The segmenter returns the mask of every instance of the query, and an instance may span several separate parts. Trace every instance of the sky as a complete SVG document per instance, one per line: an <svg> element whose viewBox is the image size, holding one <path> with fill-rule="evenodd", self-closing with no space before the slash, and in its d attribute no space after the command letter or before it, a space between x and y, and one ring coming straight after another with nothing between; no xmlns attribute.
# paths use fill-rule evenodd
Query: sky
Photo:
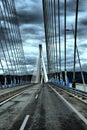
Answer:
<svg viewBox="0 0 87 130"><path fill-rule="evenodd" d="M19 21L20 28L23 44L24 51L28 68L29 71L32 71L36 66L36 62L38 55L38 45L41 44L42 44L43 48L43 55L45 60L46 60L46 56L45 41L44 26L43 17L42 0L15 0L15 3ZM79 0L79 6L78 25L78 33L77 44L80 56L82 67L84 71L86 71L87 63L87 0ZM71 31L67 32L67 70L72 70L73 66L73 49L74 43L73 38L74 36L72 30L72 26L72 24L74 29L75 21L75 4L76 0L67 0L67 29L71 30ZM63 51L64 45L64 27L63 29L64 22L63 24L64 18L64 0L60 0L61 16L61 37L62 55L62 66L64 66L64 55ZM78 58L77 61L77 70L79 70ZM56 12L56 17L58 17L58 15ZM56 1L57 3L57 0ZM62 68L63 70L63 67Z"/></svg>
<svg viewBox="0 0 87 130"><path fill-rule="evenodd" d="M39 44L42 44L43 48L43 55L45 58L43 59L46 59L46 53L45 40L44 27L43 18L42 1L40 0L15 0L15 3L18 16L20 28L22 40L25 56L27 64L28 70L31 71L35 69L38 57L39 49Z"/></svg>

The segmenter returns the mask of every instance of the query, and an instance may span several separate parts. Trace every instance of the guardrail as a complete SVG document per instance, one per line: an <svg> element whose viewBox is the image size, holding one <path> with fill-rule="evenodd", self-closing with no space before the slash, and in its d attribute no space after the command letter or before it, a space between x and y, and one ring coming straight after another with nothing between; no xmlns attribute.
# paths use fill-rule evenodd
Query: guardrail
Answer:
<svg viewBox="0 0 87 130"><path fill-rule="evenodd" d="M84 98L82 99L87 99L87 92L82 91L74 88L70 88L69 91L67 88L68 91L78 96L79 97Z"/></svg>
<svg viewBox="0 0 87 130"><path fill-rule="evenodd" d="M51 83L69 92L77 96L82 98L83 99L87 99L87 92L84 92L84 91L73 88L63 87L65 86L58 85L54 83Z"/></svg>
<svg viewBox="0 0 87 130"><path fill-rule="evenodd" d="M10 92L1 93L0 96L0 102L1 102L7 99L8 98L12 97L10 96L14 96L14 95L19 93L23 91L33 85L34 84L28 84L30 85L25 85L20 88L15 87L17 88L14 90L8 91Z"/></svg>

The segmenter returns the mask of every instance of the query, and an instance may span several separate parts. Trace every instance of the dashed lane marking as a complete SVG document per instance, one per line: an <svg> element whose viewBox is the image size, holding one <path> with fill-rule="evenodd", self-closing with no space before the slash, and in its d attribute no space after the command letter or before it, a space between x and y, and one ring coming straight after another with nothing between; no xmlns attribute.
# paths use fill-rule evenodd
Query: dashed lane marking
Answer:
<svg viewBox="0 0 87 130"><path fill-rule="evenodd" d="M38 97L38 94L36 94L35 99L39 98Z"/></svg>
<svg viewBox="0 0 87 130"><path fill-rule="evenodd" d="M19 130L24 130L24 129L29 118L29 114L28 116L27 114Z"/></svg>

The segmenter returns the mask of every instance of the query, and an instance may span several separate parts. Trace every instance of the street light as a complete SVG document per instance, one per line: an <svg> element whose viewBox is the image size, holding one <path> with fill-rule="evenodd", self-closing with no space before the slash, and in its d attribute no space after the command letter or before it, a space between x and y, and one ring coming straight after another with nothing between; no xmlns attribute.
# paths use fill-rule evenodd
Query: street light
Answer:
<svg viewBox="0 0 87 130"><path fill-rule="evenodd" d="M84 86L84 91L86 91L85 85L86 86L83 73L82 70L82 68L80 58L78 48L76 43L76 48L78 59L80 67L82 79ZM72 31L75 38L74 32L73 25L72 26Z"/></svg>
<svg viewBox="0 0 87 130"><path fill-rule="evenodd" d="M83 75L81 63L79 53L78 48L76 43L76 50L77 54L80 67L82 79L84 86L84 92L86 90L85 85L84 75ZM74 36L75 39L74 28L73 30L73 25L71 25L72 27L72 29L66 29L66 31L72 31L72 32ZM72 82L72 88L74 84L74 80ZM74 75L73 78L74 79ZM74 73L74 72L73 71L73 73Z"/></svg>
<svg viewBox="0 0 87 130"><path fill-rule="evenodd" d="M76 86L75 74L76 64L76 50L77 36L77 31L78 17L78 10L79 0L77 0L76 3L76 12L75 25L74 38L74 63L73 74L72 87L75 88ZM73 30L72 29L72 31L73 31Z"/></svg>

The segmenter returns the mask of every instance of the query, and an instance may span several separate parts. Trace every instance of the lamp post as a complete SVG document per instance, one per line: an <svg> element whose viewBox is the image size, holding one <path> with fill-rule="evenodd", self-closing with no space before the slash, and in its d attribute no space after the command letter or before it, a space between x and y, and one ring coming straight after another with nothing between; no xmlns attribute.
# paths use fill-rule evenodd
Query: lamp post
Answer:
<svg viewBox="0 0 87 130"><path fill-rule="evenodd" d="M76 0L76 12L75 25L74 38L74 63L73 67L74 65L73 70L73 74L72 87L75 88L76 86L75 74L76 64L76 51L77 37L77 30L78 16L78 10L79 0ZM72 31L73 31L73 30L72 29Z"/></svg>
<svg viewBox="0 0 87 130"><path fill-rule="evenodd" d="M74 44L74 63L73 74L72 87L75 88L76 86L75 73L76 65L75 67L76 63L76 50L77 36L77 30L78 16L78 10L79 0L76 0L76 12L75 25L75 31L74 35L75 33L74 37L74 41L75 39Z"/></svg>
<svg viewBox="0 0 87 130"><path fill-rule="evenodd" d="M80 59L79 52L77 44L76 45L76 50L78 58L78 63L79 61L80 68L82 79L84 86L84 91L86 91L86 87L85 89L86 86L84 76L82 70L81 62ZM66 29L66 31L70 31L74 34L73 35L75 39L74 28L73 30L73 26L72 24L72 29Z"/></svg>
<svg viewBox="0 0 87 130"><path fill-rule="evenodd" d="M82 79L84 86L84 91L86 91L86 86L84 76L82 70L82 68L80 58L78 48L77 44L76 43L76 48L78 59L80 67ZM72 24L72 31L75 38L75 36L73 26Z"/></svg>

